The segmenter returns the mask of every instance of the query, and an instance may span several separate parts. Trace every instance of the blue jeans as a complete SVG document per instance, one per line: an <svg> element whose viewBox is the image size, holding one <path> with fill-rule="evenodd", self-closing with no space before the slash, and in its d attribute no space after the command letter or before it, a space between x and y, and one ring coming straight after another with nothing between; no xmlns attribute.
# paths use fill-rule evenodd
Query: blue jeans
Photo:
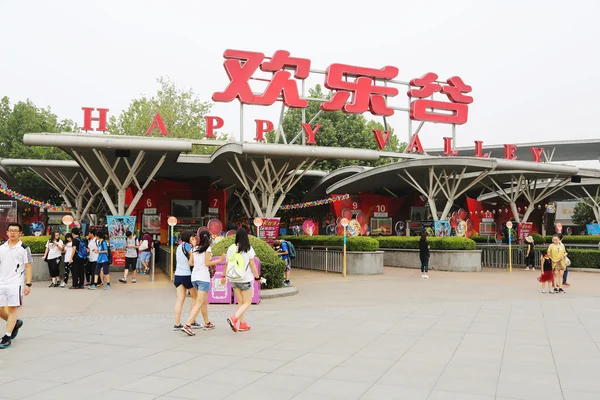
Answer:
<svg viewBox="0 0 600 400"><path fill-rule="evenodd" d="M563 275L563 284L567 283L568 271L568 267L566 267Z"/></svg>
<svg viewBox="0 0 600 400"><path fill-rule="evenodd" d="M423 273L427 273L428 271L429 256L425 258L421 258L421 272Z"/></svg>

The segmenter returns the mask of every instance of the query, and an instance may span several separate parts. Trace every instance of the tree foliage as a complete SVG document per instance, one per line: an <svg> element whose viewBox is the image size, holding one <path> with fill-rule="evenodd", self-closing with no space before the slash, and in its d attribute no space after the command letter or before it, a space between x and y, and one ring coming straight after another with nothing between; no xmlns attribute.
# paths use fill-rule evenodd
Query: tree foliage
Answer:
<svg viewBox="0 0 600 400"><path fill-rule="evenodd" d="M70 159L69 155L57 147L27 146L23 145L23 136L27 133L36 133L47 132L51 133L66 132L72 132L78 129L75 123L70 119L61 120L48 108L38 108L30 100L18 102L12 106L8 97L3 97L0 101L0 158L51 159L61 160ZM22 168L10 167L9 171L14 177L17 183L15 190L38 200L63 203L58 193L32 171Z"/></svg>
<svg viewBox="0 0 600 400"><path fill-rule="evenodd" d="M581 201L575 206L573 214L572 219L575 224L580 227L584 227L589 224L596 222L596 218L593 211L592 207L585 201ZM596 199L597 203L600 199Z"/></svg>
<svg viewBox="0 0 600 400"><path fill-rule="evenodd" d="M108 129L111 134L140 136L145 135L156 114L160 114L170 138L202 139L206 133L204 116L211 110L212 103L202 101L191 89L187 90L178 88L175 83L168 78L161 77L157 79L159 86L156 94L151 97L144 96L132 100L128 109L122 112L118 117L112 116L109 120ZM204 153L210 153L216 148L207 146L205 150L202 146L199 152ZM221 135L217 140L226 140L228 135Z"/></svg>
<svg viewBox="0 0 600 400"><path fill-rule="evenodd" d="M323 125L316 134L316 141L318 146L356 148L378 150L377 144L373 131L375 129L385 130L382 123L367 119L361 114L347 114L341 111L335 112L322 112L315 120L312 125L319 124ZM302 109L288 109L283 118L282 127L288 143L301 131L302 115ZM331 171L345 166L354 165L376 166L388 163L390 160L382 159L372 162L361 162L356 160L329 159L316 163L314 169ZM392 132L385 150L393 152L402 152L406 146L405 142L401 144L389 125L388 129ZM308 106L305 110L307 123L319 112L321 103L317 101L310 101ZM319 84L313 89L309 89L310 98L327 98ZM266 139L271 143L275 142L275 132L269 132Z"/></svg>

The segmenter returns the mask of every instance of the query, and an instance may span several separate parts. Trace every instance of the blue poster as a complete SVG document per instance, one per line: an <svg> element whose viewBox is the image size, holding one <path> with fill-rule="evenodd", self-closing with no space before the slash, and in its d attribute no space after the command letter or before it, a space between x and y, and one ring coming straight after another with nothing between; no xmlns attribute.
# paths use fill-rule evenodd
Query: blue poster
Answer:
<svg viewBox="0 0 600 400"><path fill-rule="evenodd" d="M600 224L587 224L586 226L588 234L590 235L594 235L595 236L600 235Z"/></svg>
<svg viewBox="0 0 600 400"><path fill-rule="evenodd" d="M435 232L435 236L438 237L450 236L451 234L451 226L449 221L447 220L437 220L439 221L435 221L434 226Z"/></svg>
<svg viewBox="0 0 600 400"><path fill-rule="evenodd" d="M107 216L108 228L108 232L112 254L112 264L115 266L125 266L125 254L126 238L125 233L128 231L135 232L136 216Z"/></svg>

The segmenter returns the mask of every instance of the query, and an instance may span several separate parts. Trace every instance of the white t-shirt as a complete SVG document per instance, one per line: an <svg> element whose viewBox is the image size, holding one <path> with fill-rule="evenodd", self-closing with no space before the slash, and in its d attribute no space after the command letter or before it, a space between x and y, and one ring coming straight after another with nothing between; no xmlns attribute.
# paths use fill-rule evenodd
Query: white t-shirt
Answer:
<svg viewBox="0 0 600 400"><path fill-rule="evenodd" d="M256 256L254 249L251 246L248 252L241 253L243 259L246 266L246 270L244 279L236 282L252 282L254 279L254 275L250 266L249 265L250 260L255 258ZM237 244L233 244L228 248L227 255L227 262L231 257L231 256L237 252Z"/></svg>
<svg viewBox="0 0 600 400"><path fill-rule="evenodd" d="M65 262L70 262L68 261L72 258L71 257L73 250L72 242L67 242L67 243L65 246Z"/></svg>
<svg viewBox="0 0 600 400"><path fill-rule="evenodd" d="M31 252L29 247L25 248L22 247L22 243L20 240L14 247L9 247L8 241L0 246L0 286L23 286L25 277L25 264L27 263L32 264L32 259Z"/></svg>
<svg viewBox="0 0 600 400"><path fill-rule="evenodd" d="M138 256L138 251L136 248L132 247L127 247L125 257L128 258L137 258ZM126 241L126 245L129 246L138 246L139 244L137 239L133 236L131 238L127 238Z"/></svg>
<svg viewBox="0 0 600 400"><path fill-rule="evenodd" d="M46 259L49 260L55 259L60 257L62 252L61 248L63 244L62 240L59 239L57 243L49 241L47 242L45 247L49 250Z"/></svg>
<svg viewBox="0 0 600 400"><path fill-rule="evenodd" d="M191 281L199 281L210 282L210 275L209 270L205 263L205 253L201 253L194 252L193 254L194 258L194 268L192 272L192 276ZM210 253L212 256L212 251L210 247L207 248L206 253Z"/></svg>
<svg viewBox="0 0 600 400"><path fill-rule="evenodd" d="M188 243L184 243L177 246L175 255L176 263L176 269L174 274L178 276L191 276L191 270L189 265L189 261L188 259L182 250L182 246L185 246L185 252L188 253L192 246Z"/></svg>
<svg viewBox="0 0 600 400"><path fill-rule="evenodd" d="M88 241L88 247L89 251L88 256L88 260L91 262L97 262L97 261L99 254L93 250L98 250L97 242L96 241L95 237Z"/></svg>

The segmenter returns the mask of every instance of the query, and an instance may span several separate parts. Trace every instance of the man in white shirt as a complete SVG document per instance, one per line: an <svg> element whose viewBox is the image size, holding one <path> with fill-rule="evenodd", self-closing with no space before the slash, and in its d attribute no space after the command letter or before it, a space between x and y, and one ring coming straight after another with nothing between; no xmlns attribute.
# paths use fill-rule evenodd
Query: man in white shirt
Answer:
<svg viewBox="0 0 600 400"><path fill-rule="evenodd" d="M6 321L6 332L0 341L0 349L7 349L11 344L11 340L17 337L19 328L23 325L23 321L18 319L18 309L22 304L22 296L30 293L32 274L32 258L30 248L21 242L20 237L22 229L20 224L15 223L9 223L7 230L8 241L0 246L0 318ZM8 306L8 312L4 310Z"/></svg>

